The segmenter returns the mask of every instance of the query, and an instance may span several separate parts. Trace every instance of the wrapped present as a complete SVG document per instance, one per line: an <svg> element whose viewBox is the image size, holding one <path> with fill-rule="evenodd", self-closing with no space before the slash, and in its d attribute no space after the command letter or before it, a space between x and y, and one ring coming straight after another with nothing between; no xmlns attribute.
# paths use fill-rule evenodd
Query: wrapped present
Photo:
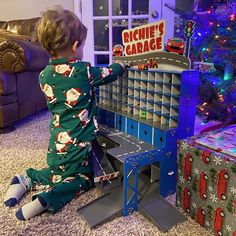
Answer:
<svg viewBox="0 0 236 236"><path fill-rule="evenodd" d="M236 134L236 125L235 125L204 134L179 141L178 150L178 170L177 193L177 199L176 203L177 207L181 209L188 214L200 224L214 234L217 235L236 236Z"/></svg>

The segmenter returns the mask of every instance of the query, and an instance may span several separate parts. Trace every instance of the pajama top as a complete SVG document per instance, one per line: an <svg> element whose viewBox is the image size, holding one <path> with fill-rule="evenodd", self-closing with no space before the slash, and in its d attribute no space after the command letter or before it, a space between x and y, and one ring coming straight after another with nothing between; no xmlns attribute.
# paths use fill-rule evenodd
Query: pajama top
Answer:
<svg viewBox="0 0 236 236"><path fill-rule="evenodd" d="M95 88L113 81L123 74L124 70L120 64L115 63L106 68L100 68L92 67L90 63L81 61L74 59L61 58L57 59L51 59L49 64L39 75L40 86L46 97L48 109L53 114L50 123L50 138L47 157L47 163L50 168L54 170L62 170L64 174L64 177L77 175L81 166L86 160L86 156L82 158L80 154L83 148L90 144L90 141L95 140L98 127L96 117L97 113L96 109Z"/></svg>

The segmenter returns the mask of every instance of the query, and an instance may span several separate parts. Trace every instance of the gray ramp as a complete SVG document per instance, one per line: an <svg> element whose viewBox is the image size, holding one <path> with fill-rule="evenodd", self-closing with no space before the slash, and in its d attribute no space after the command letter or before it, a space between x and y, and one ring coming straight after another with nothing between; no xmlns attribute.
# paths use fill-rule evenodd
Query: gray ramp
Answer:
<svg viewBox="0 0 236 236"><path fill-rule="evenodd" d="M97 185L98 188L104 192L104 195L97 199L78 209L78 212L83 218L91 228L93 228L106 222L111 221L117 217L122 216L123 206L123 183L121 183L117 180L112 180L112 184L108 184L102 187L102 186ZM146 178L140 174L139 183L139 189L143 196L147 193L148 187L149 185ZM128 191L128 198L132 197L132 192ZM140 194L137 198L140 199Z"/></svg>
<svg viewBox="0 0 236 236"><path fill-rule="evenodd" d="M112 220L116 218L117 217L122 215L122 207L117 205L115 201L113 201L109 195L110 194L100 197L102 198L97 199L95 204L90 204L78 209L78 211L90 227L93 228L97 226Z"/></svg>
<svg viewBox="0 0 236 236"><path fill-rule="evenodd" d="M123 208L122 206L123 192L123 185L120 185L115 187L108 192L103 195L99 198L78 209L79 214L80 214L90 227L93 228L99 225L101 225L109 221L111 221L117 217L122 216L122 212Z"/></svg>
<svg viewBox="0 0 236 236"><path fill-rule="evenodd" d="M152 221L161 231L165 232L167 231L179 223L184 222L187 218L179 211L172 205L166 200L164 198L157 194L153 195L151 196L153 197L147 197L138 204L138 208L140 212L141 213L146 217Z"/></svg>

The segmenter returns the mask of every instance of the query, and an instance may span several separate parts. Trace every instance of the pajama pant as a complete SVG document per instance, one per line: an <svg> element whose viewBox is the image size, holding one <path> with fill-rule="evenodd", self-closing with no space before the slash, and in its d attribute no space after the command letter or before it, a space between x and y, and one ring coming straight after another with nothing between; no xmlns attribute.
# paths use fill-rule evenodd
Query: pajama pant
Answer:
<svg viewBox="0 0 236 236"><path fill-rule="evenodd" d="M26 171L27 176L31 179L33 185L32 190L36 190L43 189L43 191L33 196L33 200L39 196L47 203L49 207L48 210L54 212L58 211L62 208L74 198L82 193L87 191L94 186L93 181L93 168L92 151L86 153L89 155L88 161L88 165L77 168L77 173L73 173L75 170L72 165L66 172L60 169L55 169L50 167L40 170L36 170L31 168Z"/></svg>

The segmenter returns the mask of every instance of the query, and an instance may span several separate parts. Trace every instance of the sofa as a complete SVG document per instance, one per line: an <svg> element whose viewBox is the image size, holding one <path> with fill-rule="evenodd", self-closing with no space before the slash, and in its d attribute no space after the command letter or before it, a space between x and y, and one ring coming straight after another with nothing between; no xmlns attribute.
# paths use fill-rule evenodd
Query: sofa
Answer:
<svg viewBox="0 0 236 236"><path fill-rule="evenodd" d="M48 63L49 59L49 55L40 45L38 41L36 27L40 18L32 18L30 19L4 21L0 21L0 134L14 130L16 122L28 116L46 108L46 100L40 88L38 80L39 73Z"/></svg>

